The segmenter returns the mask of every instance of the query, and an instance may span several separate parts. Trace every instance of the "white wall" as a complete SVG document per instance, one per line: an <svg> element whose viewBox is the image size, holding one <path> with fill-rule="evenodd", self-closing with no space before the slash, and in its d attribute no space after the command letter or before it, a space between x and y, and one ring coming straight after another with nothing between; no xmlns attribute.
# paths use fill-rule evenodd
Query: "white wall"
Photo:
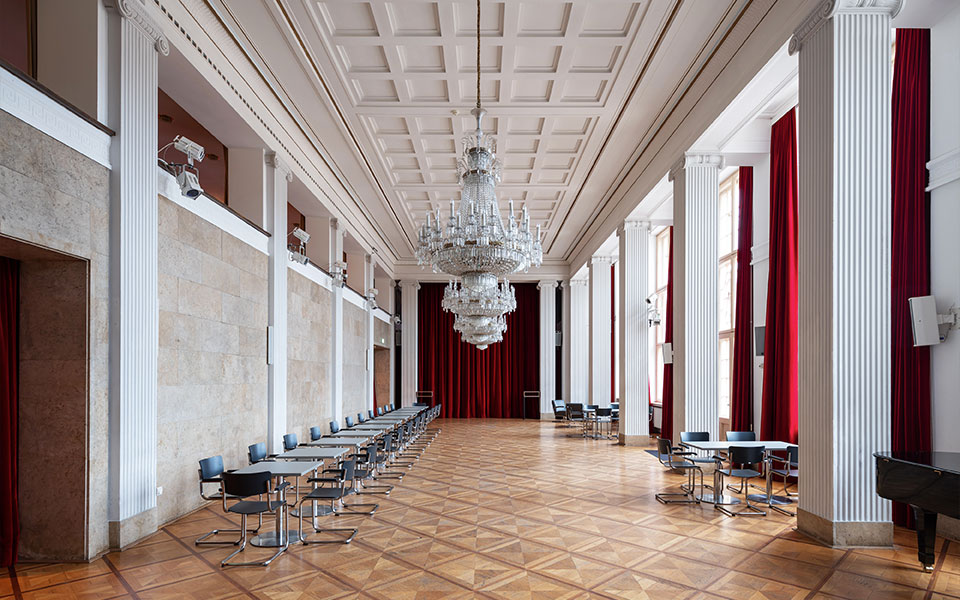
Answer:
<svg viewBox="0 0 960 600"><path fill-rule="evenodd" d="M769 155L766 155L754 165L753 228L753 328L765 326L765 320L769 266L769 231L770 211L769 188L770 166ZM754 391L753 402L754 406L753 415L754 431L759 432L760 428L763 382L763 369L764 357L756 355L764 349L754 344L754 374L753 385ZM756 334L751 332L752 338Z"/></svg>
<svg viewBox="0 0 960 600"><path fill-rule="evenodd" d="M930 157L934 160L944 155L957 152L960 147L960 45L960 5L931 28L931 124ZM931 285L940 313L952 306L960 306L960 216L960 179L931 190ZM946 342L932 348L932 441L934 450L960 452L960 399L956 393L960 388L960 332L953 332Z"/></svg>
<svg viewBox="0 0 960 600"><path fill-rule="evenodd" d="M98 0L38 0L37 5L37 79L55 93L85 112L89 116L98 117L98 104L99 82L98 77L99 19L102 8Z"/></svg>

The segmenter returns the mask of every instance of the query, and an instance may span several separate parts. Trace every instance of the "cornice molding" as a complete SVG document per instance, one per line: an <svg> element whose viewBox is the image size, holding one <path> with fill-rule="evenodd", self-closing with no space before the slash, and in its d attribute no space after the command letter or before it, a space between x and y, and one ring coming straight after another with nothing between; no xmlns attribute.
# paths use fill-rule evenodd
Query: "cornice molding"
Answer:
<svg viewBox="0 0 960 600"><path fill-rule="evenodd" d="M168 56L170 51L168 38L162 33L160 26L148 14L144 5L141 0L104 0L105 7L113 9L124 18L128 19L133 23L148 37L153 40L155 48L161 55Z"/></svg>
<svg viewBox="0 0 960 600"><path fill-rule="evenodd" d="M928 171L928 184L925 191L930 191L956 180L960 178L960 148L955 148L927 162L926 167Z"/></svg>
<svg viewBox="0 0 960 600"><path fill-rule="evenodd" d="M839 14L886 14L893 18L899 13L903 5L903 0L824 0L801 24L795 31L789 42L788 52L792 55L800 50L804 42L817 32L828 20Z"/></svg>
<svg viewBox="0 0 960 600"><path fill-rule="evenodd" d="M683 170L700 167L713 168L719 170L723 168L725 164L723 155L719 153L693 152L688 152L673 164L668 174L668 178L672 183Z"/></svg>

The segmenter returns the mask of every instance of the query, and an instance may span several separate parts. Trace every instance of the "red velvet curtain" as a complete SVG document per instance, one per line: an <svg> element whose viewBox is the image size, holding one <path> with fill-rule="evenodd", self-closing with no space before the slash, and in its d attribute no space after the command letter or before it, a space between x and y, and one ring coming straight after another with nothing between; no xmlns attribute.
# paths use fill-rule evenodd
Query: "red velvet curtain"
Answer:
<svg viewBox="0 0 960 600"><path fill-rule="evenodd" d="M752 211L753 189L753 167L739 167L739 215L735 318L732 394L730 410L731 431L753 431L753 365L752 342L753 331L752 316Z"/></svg>
<svg viewBox="0 0 960 600"><path fill-rule="evenodd" d="M482 350L461 341L459 333L453 331L454 315L442 310L441 305L445 283L423 283L419 292L418 312L419 326L418 361L418 389L434 391L434 404L442 404L442 416L449 418L519 418L524 415L523 392L539 390L539 293L535 283L514 283L518 308L507 316L507 330L502 341ZM527 418L540 418L539 402L534 400L526 408Z"/></svg>
<svg viewBox="0 0 960 600"><path fill-rule="evenodd" d="M662 403L662 413L660 433L660 437L669 438L673 435L673 387L672 364L663 364ZM665 332L663 341L672 345L673 337L673 256L674 231L672 225L669 229L670 246L669 244L668 275L666 293L666 307L664 321ZM678 443L677 439L672 441Z"/></svg>
<svg viewBox="0 0 960 600"><path fill-rule="evenodd" d="M610 340L611 350L610 355L611 359L610 400L611 403L616 402L617 384L617 370L618 366L616 358L617 327L616 318L617 299L616 288L616 277L617 279L616 265L611 265L611 304L610 308L611 312L611 333Z"/></svg>
<svg viewBox="0 0 960 600"><path fill-rule="evenodd" d="M18 488L18 344L19 264L15 261L0 256L0 565L8 567L16 563L19 535Z"/></svg>
<svg viewBox="0 0 960 600"><path fill-rule="evenodd" d="M798 208L796 114L795 107L773 125L771 138L769 275L767 295L761 428L761 439L784 441L794 443L798 442Z"/></svg>
<svg viewBox="0 0 960 600"><path fill-rule="evenodd" d="M926 163L929 157L930 53L930 33L928 29L897 29L892 101L892 223L892 448L896 451L929 451L931 447L930 347L914 347L908 297L930 295L929 251L929 201L925 189L927 182ZM913 513L906 504L894 503L894 523L913 527Z"/></svg>

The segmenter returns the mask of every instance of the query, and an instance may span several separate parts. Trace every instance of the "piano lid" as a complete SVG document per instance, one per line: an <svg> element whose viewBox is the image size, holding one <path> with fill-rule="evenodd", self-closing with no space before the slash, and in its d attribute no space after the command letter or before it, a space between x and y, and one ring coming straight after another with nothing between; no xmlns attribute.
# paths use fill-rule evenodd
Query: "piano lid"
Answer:
<svg viewBox="0 0 960 600"><path fill-rule="evenodd" d="M917 465L938 470L951 472L960 476L960 453L956 452L914 452L902 451L892 452L891 451L874 453L875 458L888 459Z"/></svg>

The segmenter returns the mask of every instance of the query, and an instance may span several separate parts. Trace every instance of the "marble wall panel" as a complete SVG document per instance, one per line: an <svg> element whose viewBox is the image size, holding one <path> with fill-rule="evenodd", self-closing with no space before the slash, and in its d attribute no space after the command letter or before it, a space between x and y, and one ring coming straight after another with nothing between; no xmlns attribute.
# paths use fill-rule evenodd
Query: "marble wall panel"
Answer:
<svg viewBox="0 0 960 600"><path fill-rule="evenodd" d="M316 425L321 426L325 432L329 430L329 422L332 417L332 403L330 386L332 329L331 325L332 295L330 291L293 270L288 270L288 315L287 432L296 433L301 440L309 439L309 427Z"/></svg>

